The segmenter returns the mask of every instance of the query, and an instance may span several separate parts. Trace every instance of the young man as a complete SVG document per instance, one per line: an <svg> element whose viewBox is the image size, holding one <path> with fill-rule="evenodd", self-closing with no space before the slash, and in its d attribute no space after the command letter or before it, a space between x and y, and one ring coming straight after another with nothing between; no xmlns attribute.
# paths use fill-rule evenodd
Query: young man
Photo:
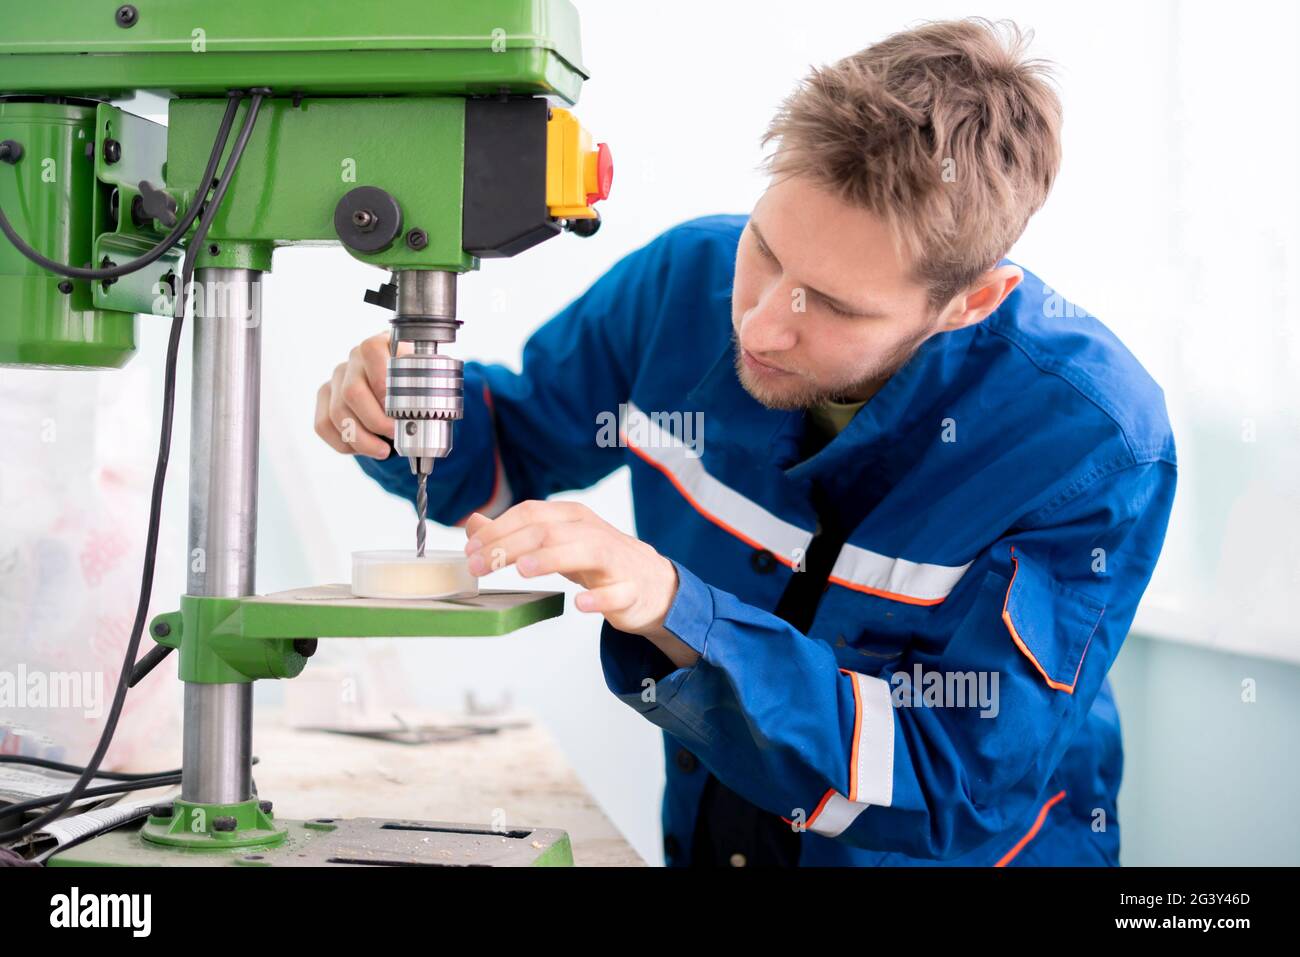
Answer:
<svg viewBox="0 0 1300 957"><path fill-rule="evenodd" d="M528 340L521 372L467 362L465 423L429 490L433 517L465 525L475 574L513 563L524 577L558 572L583 586L576 607L604 615L600 654L609 688L666 733L665 855L669 864L1118 864L1121 733L1107 677L1160 551L1175 488L1175 448L1160 389L1110 331L1004 256L1048 194L1059 164L1059 103L1014 28L967 21L932 24L896 35L813 75L788 99L768 130L773 180L749 216L715 216L683 223L627 257ZM386 335L365 341L319 392L317 431L392 492L410 498L413 481L405 461L386 457L393 424L382 412ZM551 493L588 486L624 464L631 469L638 538L623 535L578 503L544 501Z"/></svg>

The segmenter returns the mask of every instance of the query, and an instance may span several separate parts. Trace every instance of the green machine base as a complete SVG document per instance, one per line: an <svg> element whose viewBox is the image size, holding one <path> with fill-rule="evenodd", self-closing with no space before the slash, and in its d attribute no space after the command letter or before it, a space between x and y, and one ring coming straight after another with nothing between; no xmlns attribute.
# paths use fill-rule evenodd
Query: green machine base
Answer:
<svg viewBox="0 0 1300 957"><path fill-rule="evenodd" d="M125 826L57 854L48 859L48 866L140 866L144 867L209 866L388 866L479 867L573 866L572 850L567 833L557 829L508 828L498 830L459 824L371 818L276 821L287 832L283 842L273 847L211 847L200 849L159 845L144 839L141 826Z"/></svg>

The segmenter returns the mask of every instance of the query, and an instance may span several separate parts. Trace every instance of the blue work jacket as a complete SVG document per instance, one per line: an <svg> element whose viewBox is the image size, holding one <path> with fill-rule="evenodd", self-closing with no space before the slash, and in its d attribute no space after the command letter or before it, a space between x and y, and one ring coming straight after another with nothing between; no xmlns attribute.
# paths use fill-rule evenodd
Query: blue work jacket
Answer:
<svg viewBox="0 0 1300 957"><path fill-rule="evenodd" d="M461 524L473 510L496 516L514 503L588 486L622 466L630 468L638 536L676 563L680 585L665 626L702 656L695 666L677 669L647 640L603 626L600 654L609 689L664 732L667 780L662 811L666 861L688 864L704 780L710 775L756 807L791 822L802 865L1017 864L1117 864L1120 847L1116 802L1122 767L1121 730L1108 676L1161 550L1176 484L1175 447L1161 389L1109 329L1028 273L995 313L976 326L932 336L829 444L803 459L804 413L766 409L743 389L734 370L730 294L743 216L711 216L674 227L621 261L527 340L520 373L499 365L465 363L465 417L429 488L430 515L444 524ZM772 613L820 531L813 487L856 517L804 632ZM361 459L361 466L389 491L410 499L414 482L404 459Z"/></svg>

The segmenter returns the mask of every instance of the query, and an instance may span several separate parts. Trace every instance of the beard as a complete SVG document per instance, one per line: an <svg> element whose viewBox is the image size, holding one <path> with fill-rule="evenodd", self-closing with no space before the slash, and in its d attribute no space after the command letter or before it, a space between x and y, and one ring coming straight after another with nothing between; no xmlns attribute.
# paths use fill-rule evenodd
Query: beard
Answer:
<svg viewBox="0 0 1300 957"><path fill-rule="evenodd" d="M851 379L838 383L819 382L807 374L795 371L777 381L765 381L746 368L737 334L733 326L732 339L735 372L744 390L766 408L787 411L804 410L830 402L856 401L873 395L900 369L910 360L930 334L919 336L900 345L879 361L860 371Z"/></svg>

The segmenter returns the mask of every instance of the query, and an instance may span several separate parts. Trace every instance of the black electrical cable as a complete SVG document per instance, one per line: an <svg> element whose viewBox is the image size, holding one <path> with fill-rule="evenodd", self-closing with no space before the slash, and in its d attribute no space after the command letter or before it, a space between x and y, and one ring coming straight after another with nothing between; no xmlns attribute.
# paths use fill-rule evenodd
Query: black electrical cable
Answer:
<svg viewBox="0 0 1300 957"><path fill-rule="evenodd" d="M0 763L37 767L72 774L80 774L85 770L85 766L73 765L37 757L18 755L0 755ZM179 768L165 771L139 773L100 771L95 776L105 779L126 781L142 780L182 773Z"/></svg>
<svg viewBox="0 0 1300 957"><path fill-rule="evenodd" d="M0 866L41 866L55 853L61 853L103 834L127 825L152 813L151 806L139 806L128 816L119 820L105 822L98 827L90 829L29 859L17 855L15 851L0 847ZM129 775L101 771L98 776L102 778L144 779L157 779L155 786L162 787L181 782L182 771L177 769L172 771ZM0 755L0 763L34 764L72 772L80 772L82 767L37 758L13 755ZM0 815L12 813L12 809L0 806ZM256 766L260 760L257 756L252 756L250 763ZM6 854L13 855L11 860L4 859ZM255 779L252 793L257 794Z"/></svg>
<svg viewBox="0 0 1300 957"><path fill-rule="evenodd" d="M133 665L131 674L127 681L127 688L133 687L144 678L174 650L171 646L157 645ZM231 164L227 169L229 175L223 177L210 204L211 216L205 214L192 242L193 249L199 248L228 188L234 170ZM180 289L189 289L194 269L193 256L186 256ZM262 93L255 93L249 117L255 119L256 112L260 109ZM178 308L183 319L184 292ZM243 148L237 142L236 146L242 156ZM169 359L173 353L169 341ZM174 376L174 358L171 372ZM251 133L246 120L246 128ZM236 155L232 149L232 158Z"/></svg>
<svg viewBox="0 0 1300 957"><path fill-rule="evenodd" d="M33 248L18 234L0 206L0 229L19 252L36 264L47 270L69 278L97 281L116 279L130 274L151 265L177 245L204 209L204 200L212 186L216 170L230 133L238 106L243 96L243 92L231 91L217 138L194 199L186 213L176 225L161 241L142 256L121 265L101 268L76 267L56 262ZM6 159L7 147L0 144L0 159Z"/></svg>
<svg viewBox="0 0 1300 957"><path fill-rule="evenodd" d="M212 198L205 208L195 233L188 246L168 343L164 381L163 411L158 452L151 497L148 529L137 612L114 697L104 730L92 758L73 788L49 811L19 827L0 833L0 844L11 843L36 832L47 823L64 813L72 803L85 793L89 781L95 776L111 742L121 713L143 633L151 595L163 492L169 455L175 395L176 368L187 293L190 289L196 258L230 184L253 131L266 91L252 94L248 111Z"/></svg>
<svg viewBox="0 0 1300 957"><path fill-rule="evenodd" d="M72 774L81 774L86 766L70 764L33 756L0 754L0 764L12 764L37 767ZM147 779L182 774L181 769L170 769L162 771L140 772L124 772L98 771L95 776L105 779L129 781ZM254 766L260 763L260 758L254 755L249 763Z"/></svg>
<svg viewBox="0 0 1300 957"><path fill-rule="evenodd" d="M0 805L0 814L9 815L42 808L69 798L73 801L88 797L97 797L123 794L135 791L152 789L181 783L181 774L177 774L130 782L122 782L85 789L75 796L73 791L44 796L13 804Z"/></svg>

